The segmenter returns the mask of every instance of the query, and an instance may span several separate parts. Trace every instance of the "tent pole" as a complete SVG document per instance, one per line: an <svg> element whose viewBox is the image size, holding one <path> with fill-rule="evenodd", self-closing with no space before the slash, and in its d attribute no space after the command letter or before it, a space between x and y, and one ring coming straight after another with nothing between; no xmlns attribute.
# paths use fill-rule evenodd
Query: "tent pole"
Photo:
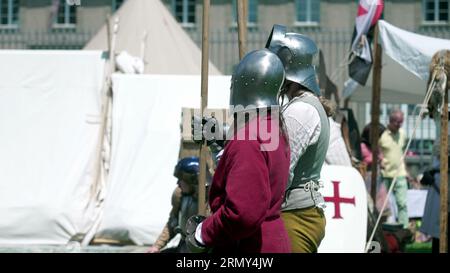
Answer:
<svg viewBox="0 0 450 273"><path fill-rule="evenodd" d="M238 37L239 53L239 57L240 61L244 56L246 51L246 47L247 25L247 0L238 0L236 5L237 11Z"/></svg>
<svg viewBox="0 0 450 273"><path fill-rule="evenodd" d="M107 38L107 42L108 54L110 54L112 45L111 36L111 17L108 13L108 15L106 19L106 26Z"/></svg>
<svg viewBox="0 0 450 273"><path fill-rule="evenodd" d="M208 39L209 25L209 16L210 0L203 0L203 7L202 40L202 58L201 81L201 115L203 115L207 107L208 97L208 76L209 54L209 43ZM198 214L202 215L206 214L206 161L208 149L205 141L203 141L200 150L200 175L198 183Z"/></svg>
<svg viewBox="0 0 450 273"><path fill-rule="evenodd" d="M107 122L109 110L109 105L112 94L112 90L111 75L115 70L115 47L118 29L119 18L114 19L114 23L111 22L111 17L108 17L107 22L107 31L109 58L106 71L105 80L102 91L101 117L101 121L99 135L99 139L97 148L96 171L94 176L97 184L101 176L102 158L102 151L104 143L105 133L107 126Z"/></svg>
<svg viewBox="0 0 450 273"><path fill-rule="evenodd" d="M378 150L379 128L380 107L381 85L381 75L382 49L378 42L379 31L378 22L375 27L374 34L374 54L373 81L371 113L371 145L372 149L371 182L371 190L370 194L374 203L376 202L377 176Z"/></svg>
<svg viewBox="0 0 450 273"><path fill-rule="evenodd" d="M447 84L445 88L444 102L442 110L441 125L440 166L440 202L441 206L440 211L440 237L439 244L440 253L447 253L448 251L447 237L448 237L447 231L448 223L448 89Z"/></svg>
<svg viewBox="0 0 450 273"><path fill-rule="evenodd" d="M141 43L140 53L140 57L144 63L144 67L145 65L145 51L147 39L148 33L146 29L145 31L142 38Z"/></svg>
<svg viewBox="0 0 450 273"><path fill-rule="evenodd" d="M91 186L91 198L98 198L99 191L99 187L101 187L102 167L103 166L102 161L103 150L105 139L105 134L108 122L108 114L110 110L109 104L112 103L110 99L112 95L111 84L111 75L115 70L115 56L114 58L115 47L118 29L118 18L115 19L113 27L112 25L111 18L109 15L106 22L108 45L108 59L105 64L104 75L104 81L101 93L101 115L99 133L95 156L96 154L95 163L95 171L93 175L94 183L92 188ZM100 223L101 216L98 215L93 225L85 235L81 243L83 246L88 245L97 230L98 226Z"/></svg>

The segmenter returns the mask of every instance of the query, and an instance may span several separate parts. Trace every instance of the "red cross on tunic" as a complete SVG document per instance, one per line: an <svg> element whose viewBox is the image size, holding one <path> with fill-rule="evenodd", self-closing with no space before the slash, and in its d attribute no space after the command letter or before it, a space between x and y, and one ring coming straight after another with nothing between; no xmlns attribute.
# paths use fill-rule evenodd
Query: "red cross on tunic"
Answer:
<svg viewBox="0 0 450 273"><path fill-rule="evenodd" d="M355 205L355 197L349 198L345 198L340 196L339 191L339 181L332 181L333 185L334 192L334 196L332 197L324 197L325 202L330 202L334 203L335 209L335 214L333 218L334 219L343 219L341 215L340 207L340 203L347 203Z"/></svg>

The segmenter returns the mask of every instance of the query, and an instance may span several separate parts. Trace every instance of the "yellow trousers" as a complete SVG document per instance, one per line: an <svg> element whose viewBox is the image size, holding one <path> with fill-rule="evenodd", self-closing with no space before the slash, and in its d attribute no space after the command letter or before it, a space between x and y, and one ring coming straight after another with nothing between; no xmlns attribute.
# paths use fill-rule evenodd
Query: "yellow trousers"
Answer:
<svg viewBox="0 0 450 273"><path fill-rule="evenodd" d="M322 209L315 207L310 207L310 208L291 210L282 212L281 216L283 220L290 239L292 252L295 253L315 253L317 250L325 234L325 230L326 220Z"/></svg>

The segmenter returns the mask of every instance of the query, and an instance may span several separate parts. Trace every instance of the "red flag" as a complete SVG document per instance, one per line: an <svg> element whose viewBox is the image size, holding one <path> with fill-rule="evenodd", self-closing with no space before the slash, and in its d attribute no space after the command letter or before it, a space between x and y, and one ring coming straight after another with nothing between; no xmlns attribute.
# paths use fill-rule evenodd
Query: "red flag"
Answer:
<svg viewBox="0 0 450 273"><path fill-rule="evenodd" d="M383 10L384 4L383 0L360 0L359 3L357 16L355 20L356 35L352 43L352 50L356 55L369 62L372 62L370 51L369 43L366 37L367 33L372 26L375 25L378 20L381 16Z"/></svg>
<svg viewBox="0 0 450 273"><path fill-rule="evenodd" d="M370 44L372 36L368 34L372 28L380 18L383 11L384 5L383 0L360 0L359 2L357 16L355 20L355 29L352 41L351 49L352 51L351 57L352 61L349 65L349 74L350 78L344 84L343 97L345 98L350 96L360 84L364 86L368 78L372 64L372 57Z"/></svg>

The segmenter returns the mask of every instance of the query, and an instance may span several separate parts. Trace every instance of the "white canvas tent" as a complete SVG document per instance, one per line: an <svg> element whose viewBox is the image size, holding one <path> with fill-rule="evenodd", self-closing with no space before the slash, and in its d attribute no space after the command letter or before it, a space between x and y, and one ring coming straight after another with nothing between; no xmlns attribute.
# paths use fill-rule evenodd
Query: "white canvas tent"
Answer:
<svg viewBox="0 0 450 273"><path fill-rule="evenodd" d="M159 0L130 0L125 2L121 8L112 16L119 19L115 53L119 53L125 51L134 56L143 58L145 66L144 73L149 74L170 74L189 75L201 73L201 51L167 9ZM88 43L83 49L108 50L107 29L105 24L100 30ZM220 75L220 72L210 61L209 66L209 75Z"/></svg>
<svg viewBox="0 0 450 273"><path fill-rule="evenodd" d="M101 213L99 195L101 188L95 181L95 155L100 125L100 91L102 86L105 60L101 51L22 51L5 50L0 52L0 150L0 245L21 245L25 244L56 245L66 244L72 237L89 233L93 231Z"/></svg>
<svg viewBox="0 0 450 273"><path fill-rule="evenodd" d="M379 39L383 52L382 60L381 91L381 102L388 103L398 103L417 104L422 102L426 92L426 85L428 77L428 68L433 54L439 50L444 49L450 49L450 40L434 38L406 31L394 26L383 20L378 21L379 29ZM368 102L372 100L372 76L370 76L365 87L359 87L351 97L351 101Z"/></svg>
<svg viewBox="0 0 450 273"><path fill-rule="evenodd" d="M170 207L170 196L177 182L173 175L173 168L177 160L180 144L180 122L183 107L198 108L200 104L200 75L114 75L113 134L113 146L108 180L106 184L95 181L97 150L101 118L101 91L104 79L105 61L102 51L19 51L0 51L0 62L9 66L0 66L0 98L0 167L0 248L10 246L18 250L30 251L29 246L66 245L71 239L82 238L86 235L86 244L95 233L107 230L125 230L130 239L137 244L152 244L166 222ZM211 76L210 81L209 108L228 108L230 76Z"/></svg>

